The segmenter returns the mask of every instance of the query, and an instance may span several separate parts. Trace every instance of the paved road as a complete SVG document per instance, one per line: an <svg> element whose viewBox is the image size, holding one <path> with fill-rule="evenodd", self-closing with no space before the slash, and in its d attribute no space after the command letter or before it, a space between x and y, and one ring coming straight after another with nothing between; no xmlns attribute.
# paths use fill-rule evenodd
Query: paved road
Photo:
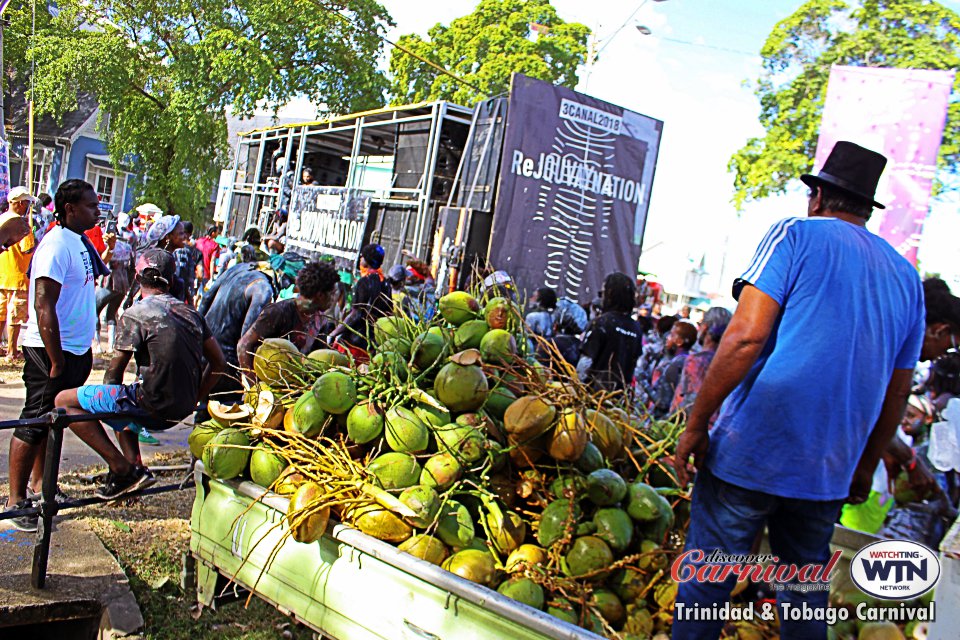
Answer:
<svg viewBox="0 0 960 640"><path fill-rule="evenodd" d="M0 386L0 420L17 420L23 406L25 394L24 387L17 372L7 365L0 372L0 378L3 382ZM61 471L73 470L79 467L102 464L102 460L73 434L68 431L61 457ZM158 453L182 450L187 447L187 438L192 427L188 425L179 425L173 429L153 434L162 444L158 446L142 445L142 453L148 465L150 458ZM9 441L12 435L12 430L0 430L0 478L4 482L0 487L0 495L6 495L5 488L8 466ZM89 380L94 381L102 380L104 368L95 366ZM128 382L134 379L128 373Z"/></svg>

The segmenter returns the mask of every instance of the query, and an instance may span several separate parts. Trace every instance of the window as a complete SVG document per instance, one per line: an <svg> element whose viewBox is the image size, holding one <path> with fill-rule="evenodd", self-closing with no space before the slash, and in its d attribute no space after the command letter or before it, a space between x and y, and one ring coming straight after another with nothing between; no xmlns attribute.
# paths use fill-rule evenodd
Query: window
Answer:
<svg viewBox="0 0 960 640"><path fill-rule="evenodd" d="M123 205L124 192L126 179L126 173L116 173L110 166L108 158L99 156L88 156L85 180L93 185L102 205L112 205L113 213L118 213Z"/></svg>
<svg viewBox="0 0 960 640"><path fill-rule="evenodd" d="M95 189L102 202L112 203L113 197L113 192L114 178L100 173L96 178Z"/></svg>
<svg viewBox="0 0 960 640"><path fill-rule="evenodd" d="M33 162L28 165L25 161L27 153L27 148L25 144L21 156L11 154L10 158L11 170L11 186L21 185L25 187L28 183L28 170L32 168L33 190L34 194L42 192L51 192L51 177L54 149L34 144Z"/></svg>

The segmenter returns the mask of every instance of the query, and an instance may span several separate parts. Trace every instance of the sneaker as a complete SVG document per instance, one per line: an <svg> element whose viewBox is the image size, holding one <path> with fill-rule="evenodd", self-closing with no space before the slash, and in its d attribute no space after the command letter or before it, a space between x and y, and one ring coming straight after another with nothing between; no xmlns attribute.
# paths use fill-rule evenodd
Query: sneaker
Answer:
<svg viewBox="0 0 960 640"><path fill-rule="evenodd" d="M149 433L145 427L140 427L140 430L138 432L138 439L140 443L151 445L161 445L160 441L154 437Z"/></svg>
<svg viewBox="0 0 960 640"><path fill-rule="evenodd" d="M106 500L112 500L148 487L155 483L155 478L149 470L141 466L134 466L131 472L122 476L109 472L105 484L96 491L95 495Z"/></svg>
<svg viewBox="0 0 960 640"><path fill-rule="evenodd" d="M38 515L25 515L7 520L15 529L26 532L37 532L39 519ZM17 503L14 508L18 510L30 508L36 506L32 499L28 498Z"/></svg>
<svg viewBox="0 0 960 640"><path fill-rule="evenodd" d="M63 505L73 500L70 496L64 493L58 485L55 496L55 500L59 505ZM27 498L35 502L35 504L39 504L42 499L41 493L36 493L29 489L27 489Z"/></svg>

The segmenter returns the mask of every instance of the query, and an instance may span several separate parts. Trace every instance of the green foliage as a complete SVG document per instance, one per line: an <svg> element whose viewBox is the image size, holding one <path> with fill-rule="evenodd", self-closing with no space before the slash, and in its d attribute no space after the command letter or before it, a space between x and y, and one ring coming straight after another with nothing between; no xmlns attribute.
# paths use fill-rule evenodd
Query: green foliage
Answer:
<svg viewBox="0 0 960 640"><path fill-rule="evenodd" d="M376 68L382 25L391 21L384 8L374 0L277 0L267 3L256 0L125 0L58 0L59 14L51 17L45 10L46 3L37 3L36 37L31 41L30 3L18 0L8 13L12 24L5 31L7 64L13 68L16 82L27 82L31 62L35 64L35 102L37 114L49 113L57 117L77 107L77 92L96 94L101 106L100 123L114 165L125 164L147 180L136 185L139 195L166 209L195 219L206 206L221 169L228 165L226 112L248 116L259 106L275 106L302 95L336 113L381 106L386 82Z"/></svg>
<svg viewBox="0 0 960 640"><path fill-rule="evenodd" d="M838 0L809 0L790 16L777 24L762 48L763 70L755 92L761 103L760 121L767 132L764 137L750 139L730 160L729 169L735 173L733 203L741 210L745 202L784 192L789 181L812 169L831 65L933 69L957 69L960 65L960 16L936 2L921 0L863 0L857 3ZM950 105L938 163L940 169L956 174L960 161L960 102L953 101ZM954 93L960 86L959 75L955 80Z"/></svg>
<svg viewBox="0 0 960 640"><path fill-rule="evenodd" d="M449 26L437 24L429 30L426 41L417 35L404 35L398 41L399 45L463 78L470 86L462 83L397 48L390 53L390 92L395 104L437 99L444 99L467 105L508 91L511 75L515 72L572 88L577 84L577 69L586 59L589 28L581 24L562 21L548 0L481 0L473 13L453 20ZM549 28L531 41L531 22Z"/></svg>

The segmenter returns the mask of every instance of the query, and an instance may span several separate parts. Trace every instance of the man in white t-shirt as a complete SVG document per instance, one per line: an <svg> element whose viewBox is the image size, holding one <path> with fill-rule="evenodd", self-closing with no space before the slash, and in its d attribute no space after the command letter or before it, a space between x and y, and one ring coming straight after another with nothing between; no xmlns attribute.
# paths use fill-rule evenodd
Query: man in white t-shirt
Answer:
<svg viewBox="0 0 960 640"><path fill-rule="evenodd" d="M60 185L55 197L56 217L59 224L48 232L34 253L31 267L28 302L29 318L23 329L22 343L25 359L23 374L26 397L21 419L38 417L54 409L54 400L60 391L81 386L87 381L92 365L91 344L96 332L95 279L108 273L95 249L83 234L98 223L98 197L91 184L73 178ZM34 498L28 496L28 480L33 470L33 494L39 493L47 434L44 428L19 427L10 442L8 508L28 508ZM27 531L37 530L37 516L25 516L10 521L16 528Z"/></svg>

